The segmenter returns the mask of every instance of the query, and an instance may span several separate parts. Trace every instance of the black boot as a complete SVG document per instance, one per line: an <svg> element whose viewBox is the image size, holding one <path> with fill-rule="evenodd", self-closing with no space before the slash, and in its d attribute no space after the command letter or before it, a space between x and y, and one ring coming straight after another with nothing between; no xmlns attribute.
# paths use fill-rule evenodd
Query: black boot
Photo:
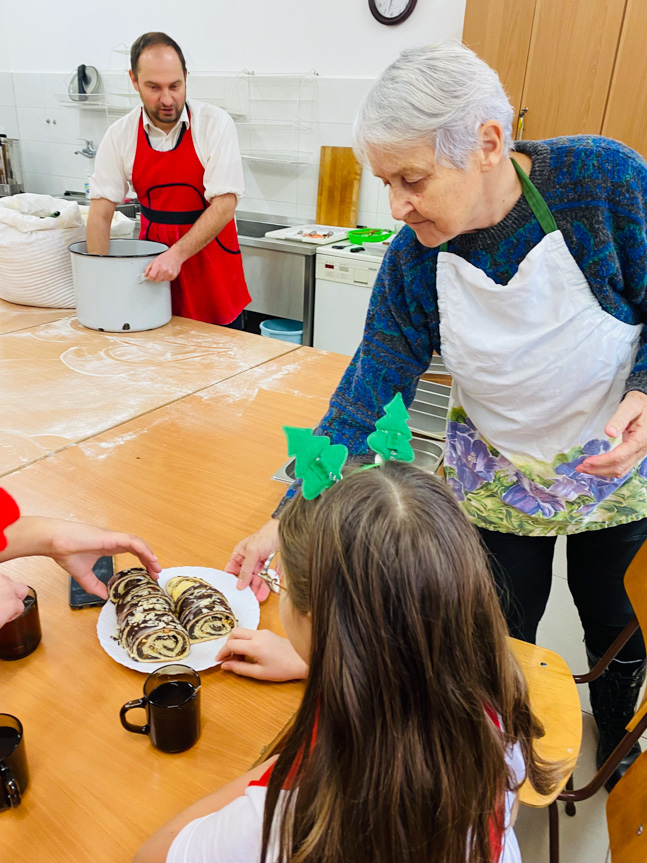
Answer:
<svg viewBox="0 0 647 863"><path fill-rule="evenodd" d="M599 730L599 741L597 750L596 763L599 769L627 733L626 726L634 715L639 693L645 678L646 661L642 660L623 662L613 660L605 672L596 680L589 684L592 711ZM611 790L641 753L640 745L636 743L618 766L605 785L606 790ZM590 669L599 661L586 650Z"/></svg>

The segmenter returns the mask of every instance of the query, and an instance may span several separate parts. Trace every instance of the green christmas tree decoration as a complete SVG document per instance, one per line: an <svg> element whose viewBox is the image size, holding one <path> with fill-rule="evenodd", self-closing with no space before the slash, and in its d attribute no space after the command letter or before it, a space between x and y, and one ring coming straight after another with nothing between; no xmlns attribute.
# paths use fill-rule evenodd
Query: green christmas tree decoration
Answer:
<svg viewBox="0 0 647 863"><path fill-rule="evenodd" d="M409 441L413 437L408 425L409 415L403 402L401 393L397 393L393 399L384 407L384 414L376 423L376 431L369 435L367 439L367 445L385 461L395 460L409 462L414 460L415 454Z"/></svg>
<svg viewBox="0 0 647 863"><path fill-rule="evenodd" d="M315 498L323 491L342 479L342 469L348 456L348 448L340 444L332 445L328 437L313 434L312 429L293 427L282 427L288 441L288 455L296 457L295 476L303 480L302 493L304 498L310 500Z"/></svg>

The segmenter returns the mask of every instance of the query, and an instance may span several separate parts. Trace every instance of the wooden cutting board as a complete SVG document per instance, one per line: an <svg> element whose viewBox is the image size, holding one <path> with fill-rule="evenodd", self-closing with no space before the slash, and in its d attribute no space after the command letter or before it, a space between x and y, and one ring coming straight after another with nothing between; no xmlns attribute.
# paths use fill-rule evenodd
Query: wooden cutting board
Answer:
<svg viewBox="0 0 647 863"><path fill-rule="evenodd" d="M321 148L316 218L316 224L357 228L357 217L360 183L362 168L356 159L351 147L331 147L325 146Z"/></svg>

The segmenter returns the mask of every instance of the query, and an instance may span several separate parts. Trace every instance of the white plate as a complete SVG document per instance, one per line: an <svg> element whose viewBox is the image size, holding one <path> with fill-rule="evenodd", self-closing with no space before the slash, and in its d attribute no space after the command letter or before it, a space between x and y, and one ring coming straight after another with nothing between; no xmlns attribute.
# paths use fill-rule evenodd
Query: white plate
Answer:
<svg viewBox="0 0 647 863"><path fill-rule="evenodd" d="M307 225L279 229L266 232L265 237L282 239L287 239L323 245L333 243L347 238L349 229L343 227L333 226ZM332 232L330 236L313 237L306 235L311 232L315 232L318 234L324 234Z"/></svg>
<svg viewBox="0 0 647 863"><path fill-rule="evenodd" d="M142 662L131 659L126 651L116 640L117 626L115 605L109 600L102 608L97 623L97 632L99 641L104 650L117 662L127 667L147 674L165 665L176 662L187 665L198 671L207 669L216 665L215 657L225 642L227 637L191 645L189 654L181 659L175 660L169 658L159 662ZM236 577L223 571L204 567L187 566L164 569L160 575L159 584L164 588L169 579L178 576L189 576L201 578L223 593L230 605L239 626L250 629L257 629L260 618L259 604L253 592L249 587L241 591L236 588Z"/></svg>

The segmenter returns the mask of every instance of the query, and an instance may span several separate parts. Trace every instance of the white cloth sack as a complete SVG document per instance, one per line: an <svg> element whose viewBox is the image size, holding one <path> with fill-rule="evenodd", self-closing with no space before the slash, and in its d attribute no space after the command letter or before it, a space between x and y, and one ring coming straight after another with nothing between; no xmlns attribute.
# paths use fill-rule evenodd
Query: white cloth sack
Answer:
<svg viewBox="0 0 647 863"><path fill-rule="evenodd" d="M85 239L85 227L77 204L45 195L25 193L0 198L0 298L17 304L55 308L74 308L75 302L69 245ZM51 214L57 211L61 214L55 218Z"/></svg>

